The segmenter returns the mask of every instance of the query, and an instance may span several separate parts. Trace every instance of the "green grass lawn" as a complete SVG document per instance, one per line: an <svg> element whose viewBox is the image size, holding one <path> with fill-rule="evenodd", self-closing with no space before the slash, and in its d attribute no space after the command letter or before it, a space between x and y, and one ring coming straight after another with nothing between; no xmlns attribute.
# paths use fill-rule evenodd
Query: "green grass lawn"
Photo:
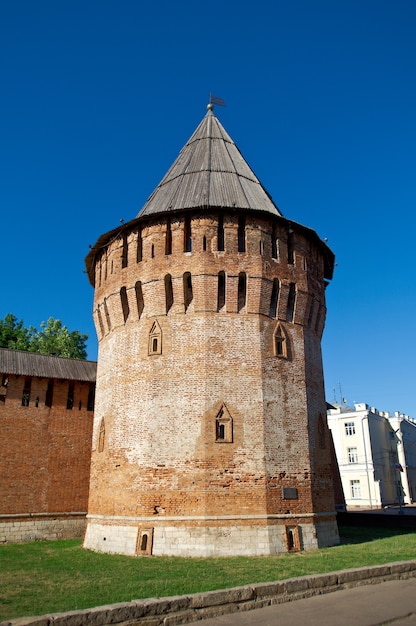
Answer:
<svg viewBox="0 0 416 626"><path fill-rule="evenodd" d="M292 577L416 558L416 533L374 528L340 528L341 546L270 557L238 557L226 558L132 557L94 553L83 549L80 540L74 540L6 545L0 547L0 620L14 617L44 614L92 607L110 603L220 589L253 583L281 580Z"/></svg>

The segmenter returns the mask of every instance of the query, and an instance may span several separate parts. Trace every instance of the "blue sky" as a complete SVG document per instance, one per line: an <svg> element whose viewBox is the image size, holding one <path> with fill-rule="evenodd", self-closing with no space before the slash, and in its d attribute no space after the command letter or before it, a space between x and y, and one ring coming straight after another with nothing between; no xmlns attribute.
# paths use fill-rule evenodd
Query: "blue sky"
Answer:
<svg viewBox="0 0 416 626"><path fill-rule="evenodd" d="M210 92L225 99L227 106L214 111L285 216L315 229L337 255L337 268L327 292L328 313L322 348L328 401L365 402L381 410L400 411L416 417L415 372L415 282L416 10L415 0L270 0L199 3L189 0L140 0L0 0L0 127L1 288L0 319L10 312L34 327L51 316L89 335L88 349L91 360L97 357L96 337L91 316L93 293L83 270L88 247L102 234L135 216L205 114Z"/></svg>

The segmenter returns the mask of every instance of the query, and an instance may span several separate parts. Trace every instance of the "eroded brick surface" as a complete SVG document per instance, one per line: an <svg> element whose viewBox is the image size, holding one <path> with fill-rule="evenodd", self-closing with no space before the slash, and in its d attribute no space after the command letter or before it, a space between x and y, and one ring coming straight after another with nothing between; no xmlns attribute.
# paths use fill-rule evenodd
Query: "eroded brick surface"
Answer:
<svg viewBox="0 0 416 626"><path fill-rule="evenodd" d="M192 212L192 252L184 252L184 215L169 219L172 241L171 252L166 254L167 219L161 215L130 228L108 243L96 257L94 314L99 340L99 354L88 526L85 545L94 549L134 554L149 553L150 540L152 554L264 554L337 544L329 437L327 430L320 341L325 318L324 244L303 228L292 233L293 263L288 263L288 223L253 214L246 217L245 252L238 252L238 216L224 213L224 251L217 251L217 212ZM272 231L278 236L279 258L272 258ZM273 303L274 280L279 284L278 300ZM219 273L224 275L225 287L219 284ZM282 337L280 347L276 347L276 334ZM137 262L138 238L142 255Z"/></svg>

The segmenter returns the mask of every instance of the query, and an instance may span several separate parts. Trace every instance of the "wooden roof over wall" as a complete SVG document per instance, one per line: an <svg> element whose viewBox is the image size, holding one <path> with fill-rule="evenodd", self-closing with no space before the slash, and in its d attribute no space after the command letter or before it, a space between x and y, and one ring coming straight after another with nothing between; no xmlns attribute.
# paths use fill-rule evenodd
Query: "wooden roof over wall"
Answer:
<svg viewBox="0 0 416 626"><path fill-rule="evenodd" d="M95 361L89 361L45 355L15 350L0 348L0 374L19 375L44 378L49 378L87 382L95 382L97 365Z"/></svg>

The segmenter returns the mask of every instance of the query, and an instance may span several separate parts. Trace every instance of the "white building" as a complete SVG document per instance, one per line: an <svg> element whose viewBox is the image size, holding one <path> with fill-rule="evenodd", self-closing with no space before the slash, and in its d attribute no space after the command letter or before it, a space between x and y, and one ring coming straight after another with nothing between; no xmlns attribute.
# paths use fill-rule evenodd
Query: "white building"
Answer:
<svg viewBox="0 0 416 626"><path fill-rule="evenodd" d="M379 508L390 505L411 504L416 498L416 421L398 412L393 417L387 412L380 412L363 403L351 407L335 404L328 405L328 425L331 430L347 509L362 508Z"/></svg>

